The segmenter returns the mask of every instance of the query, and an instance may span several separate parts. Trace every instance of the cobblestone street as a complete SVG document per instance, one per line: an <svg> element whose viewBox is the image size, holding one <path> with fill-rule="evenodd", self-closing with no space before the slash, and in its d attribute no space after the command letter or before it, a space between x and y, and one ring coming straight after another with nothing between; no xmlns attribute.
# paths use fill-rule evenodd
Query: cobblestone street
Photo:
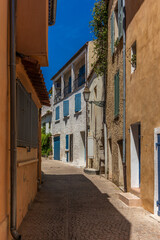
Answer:
<svg viewBox="0 0 160 240"><path fill-rule="evenodd" d="M150 217L151 214L141 208L130 208L124 205L118 198L118 193L120 190L113 184L104 178L99 176L89 176L84 174L82 169L71 166L57 161L45 160L42 162L43 178L43 183L41 189L38 193L35 200L23 221L18 231L22 234L22 240L156 240L160 239L160 223Z"/></svg>

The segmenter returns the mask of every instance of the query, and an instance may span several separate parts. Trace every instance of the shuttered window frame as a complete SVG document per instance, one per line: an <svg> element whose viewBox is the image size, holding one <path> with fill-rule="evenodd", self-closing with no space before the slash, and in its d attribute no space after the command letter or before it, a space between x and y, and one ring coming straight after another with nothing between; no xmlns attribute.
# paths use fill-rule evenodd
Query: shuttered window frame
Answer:
<svg viewBox="0 0 160 240"><path fill-rule="evenodd" d="M63 115L64 117L68 117L69 115L69 100L65 100L67 101L63 101Z"/></svg>
<svg viewBox="0 0 160 240"><path fill-rule="evenodd" d="M77 113L81 111L81 93L79 93L75 95L75 113Z"/></svg>
<svg viewBox="0 0 160 240"><path fill-rule="evenodd" d="M55 119L56 121L60 120L60 107L58 105L55 110Z"/></svg>
<svg viewBox="0 0 160 240"><path fill-rule="evenodd" d="M119 70L116 75L115 73L114 80L114 116L116 119L119 115Z"/></svg>

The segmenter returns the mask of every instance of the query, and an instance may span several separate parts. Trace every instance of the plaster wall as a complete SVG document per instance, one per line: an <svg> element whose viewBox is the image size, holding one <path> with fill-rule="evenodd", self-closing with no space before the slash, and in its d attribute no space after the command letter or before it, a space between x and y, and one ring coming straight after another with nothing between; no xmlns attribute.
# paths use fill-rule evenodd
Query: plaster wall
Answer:
<svg viewBox="0 0 160 240"><path fill-rule="evenodd" d="M66 159L66 151L65 153L66 145L66 135L69 134L73 134L73 164L83 166L85 165L85 151L83 155L82 150L84 151L84 148L82 139L81 132L85 132L86 128L86 104L83 97L83 93L84 87L83 87L76 92L73 92L69 97L64 99L65 100L69 100L69 117L64 119L63 114L63 101L61 101L53 106L52 123L52 127L53 137L59 135L60 135L60 160L64 161L65 163ZM78 94L76 93L81 93L81 110L79 113L75 113L75 94ZM55 121L55 110L58 105L60 108L60 119L59 121ZM53 157L54 155L54 147L53 149ZM54 140L53 138L53 142L54 144Z"/></svg>
<svg viewBox="0 0 160 240"><path fill-rule="evenodd" d="M9 212L9 183L10 185L9 178L9 159L8 142L8 138L9 134L8 129L9 124L8 123L8 80L9 82L8 75L9 68L8 61L9 63L8 54L8 19L9 21L8 14L8 1L6 1L0 0L0 27L1 31L0 40L0 53L1 51L0 60L0 82L1 86L0 93L0 100L1 104L0 111L1 120L0 129L0 181L0 239L6 240L9 238L8 235L8 228L9 220L8 216Z"/></svg>
<svg viewBox="0 0 160 240"><path fill-rule="evenodd" d="M118 162L122 159L119 159L119 150L118 141L122 140L123 138L123 40L121 37L118 47L114 49L114 53L112 57L111 52L111 16L117 4L117 0L114 0L109 2L108 11L108 18L109 16L108 23L108 68L107 72L106 93L106 120L107 126L108 144L108 169L106 169L106 174L110 180L114 182L117 186L121 186L124 184L119 180L122 179L123 173L123 169L122 165ZM115 104L114 85L114 78L115 74L119 71L119 113L118 117L115 118L114 113Z"/></svg>
<svg viewBox="0 0 160 240"><path fill-rule="evenodd" d="M103 107L96 106L96 105L92 103L93 104L89 104L88 109L89 111L88 115L89 119L89 131L88 136L94 137L93 138L93 150L94 154L93 161L93 168L98 169L99 169L100 158L102 158L102 153L104 144L103 133ZM104 91L103 76L96 77L98 76L94 73L94 74L89 83L90 95L89 101L104 101Z"/></svg>
<svg viewBox="0 0 160 240"><path fill-rule="evenodd" d="M16 25L16 39L17 51L22 54L32 56L32 57L37 59L39 62L41 66L47 66L48 64L48 4L49 0L41 0L39 4L39 0L18 0L17 3Z"/></svg>
<svg viewBox="0 0 160 240"><path fill-rule="evenodd" d="M131 190L131 174L130 131L129 131L131 124L139 122L141 123L141 185L140 187L142 203L145 209L146 209L153 213L154 211L154 128L160 127L160 110L159 106L160 98L160 83L159 79L160 71L159 63L160 53L159 43L160 35L160 1L156 0L146 0L138 2L128 0L126 3L126 10L127 14L126 23L127 27L126 38L126 92L126 148L127 170L127 182L128 190ZM129 60L131 59L131 46L136 40L137 50L136 54L137 60L137 66L135 72L131 75L131 64Z"/></svg>
<svg viewBox="0 0 160 240"><path fill-rule="evenodd" d="M46 134L51 133L52 133L52 129L51 125L53 124L48 124L52 122L52 114L48 114L44 116L43 116L41 120L41 124L42 128L44 123L45 124L46 130Z"/></svg>

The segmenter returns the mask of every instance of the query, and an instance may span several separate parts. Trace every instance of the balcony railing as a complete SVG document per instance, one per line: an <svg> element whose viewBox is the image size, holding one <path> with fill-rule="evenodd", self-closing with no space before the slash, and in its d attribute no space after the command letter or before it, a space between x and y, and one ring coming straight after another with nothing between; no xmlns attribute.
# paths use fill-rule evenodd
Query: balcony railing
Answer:
<svg viewBox="0 0 160 240"><path fill-rule="evenodd" d="M61 92L59 92L55 95L54 102L55 103L56 103L60 101L61 99Z"/></svg>
<svg viewBox="0 0 160 240"><path fill-rule="evenodd" d="M74 85L74 89L76 89L83 85L85 82L85 74L84 74L80 76L76 79L75 78Z"/></svg>
<svg viewBox="0 0 160 240"><path fill-rule="evenodd" d="M69 94L71 93L71 85L67 85L64 89L64 97L65 97Z"/></svg>

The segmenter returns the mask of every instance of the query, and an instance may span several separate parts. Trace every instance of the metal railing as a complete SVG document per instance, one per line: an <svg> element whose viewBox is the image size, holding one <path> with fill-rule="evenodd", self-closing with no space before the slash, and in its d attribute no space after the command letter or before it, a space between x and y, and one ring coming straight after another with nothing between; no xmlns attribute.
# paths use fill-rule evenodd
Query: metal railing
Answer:
<svg viewBox="0 0 160 240"><path fill-rule="evenodd" d="M61 99L61 92L59 92L55 95L54 99L54 103L56 103L60 101Z"/></svg>
<svg viewBox="0 0 160 240"><path fill-rule="evenodd" d="M68 85L64 88L64 97L65 97L69 94L71 93L71 87L72 86Z"/></svg>
<svg viewBox="0 0 160 240"><path fill-rule="evenodd" d="M76 89L83 85L85 82L85 74L84 74L80 76L76 79L75 78L74 85L74 89Z"/></svg>

